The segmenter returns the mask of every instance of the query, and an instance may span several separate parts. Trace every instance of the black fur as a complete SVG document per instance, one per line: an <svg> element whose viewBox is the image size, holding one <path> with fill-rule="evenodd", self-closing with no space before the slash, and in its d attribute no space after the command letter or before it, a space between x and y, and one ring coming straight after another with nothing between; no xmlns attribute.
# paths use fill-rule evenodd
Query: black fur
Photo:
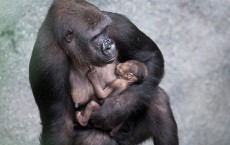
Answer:
<svg viewBox="0 0 230 145"><path fill-rule="evenodd" d="M101 145L110 145L123 144L125 145L138 144L151 137L154 141L155 145L178 145L177 126L172 113L167 95L158 85L163 77L164 71L164 62L162 54L154 42L141 31L125 17L119 14L106 12L101 12L91 5L83 1L62 0L56 0L50 9L44 22L39 31L30 62L30 81L33 93L40 112L42 126L41 141L41 145ZM79 17L70 17L66 20L61 20L61 25L55 22L61 14L66 13L72 16L72 11L68 11L70 8L76 11L77 15L83 13L79 7L81 3L85 9L97 11L102 14L109 16L112 21L108 28L109 37L113 39L119 52L118 60L122 62L132 59L144 62L148 69L148 77L143 83L130 86L127 90L120 95L115 97L112 96L105 99L103 104L98 111L93 112L91 119L96 128L87 128L81 127L76 123L74 105L71 96L69 80L70 67L71 67L69 56L78 57L85 66L89 64L93 61L83 55L82 51L75 52L72 50L67 53L62 37L56 35L62 33L69 34L68 26L73 24L72 19L76 18L77 23L76 27L82 30L85 26L79 25L83 20ZM102 130L111 129L122 122L125 122L115 137L111 138L107 132ZM79 36L75 40L81 42L77 47L86 46L88 42ZM54 11L57 4L61 7L69 7L64 11ZM98 17L98 18L96 24L102 20ZM69 36L68 40L73 38ZM72 52L75 54L68 54Z"/></svg>

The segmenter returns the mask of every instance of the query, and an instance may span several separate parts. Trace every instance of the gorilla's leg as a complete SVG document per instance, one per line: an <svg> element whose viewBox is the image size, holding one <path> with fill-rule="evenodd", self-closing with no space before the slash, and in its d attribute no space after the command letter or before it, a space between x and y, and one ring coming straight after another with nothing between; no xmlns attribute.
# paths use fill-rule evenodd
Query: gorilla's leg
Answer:
<svg viewBox="0 0 230 145"><path fill-rule="evenodd" d="M178 145L179 143L178 138L177 125L174 118L170 105L169 100L169 98L164 90L160 88L158 88L154 95L154 96L147 110L142 112L140 115L135 115L134 118L132 117L126 121L122 127L119 131L115 136L115 140L121 144L124 145L131 145L140 143L151 137L154 141L154 145Z"/></svg>
<svg viewBox="0 0 230 145"><path fill-rule="evenodd" d="M170 105L169 98L165 91L163 89L159 88L158 87L157 93L152 101L149 109L147 113L148 117L148 123L151 129L150 128L150 133L154 142L155 145L177 145L179 144L177 128L177 125L174 118Z"/></svg>
<svg viewBox="0 0 230 145"><path fill-rule="evenodd" d="M118 145L116 141L110 137L108 133L106 132L99 131L95 130L81 130L83 131L79 131L76 133L76 137L75 140L76 138L74 145Z"/></svg>

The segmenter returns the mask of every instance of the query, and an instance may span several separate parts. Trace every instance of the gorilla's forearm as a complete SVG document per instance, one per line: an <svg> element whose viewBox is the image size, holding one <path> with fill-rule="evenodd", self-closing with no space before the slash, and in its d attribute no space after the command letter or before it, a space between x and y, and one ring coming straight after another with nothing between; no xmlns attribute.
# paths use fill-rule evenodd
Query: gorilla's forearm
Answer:
<svg viewBox="0 0 230 145"><path fill-rule="evenodd" d="M153 96L154 92L162 78L164 73L164 69L163 58L160 52L161 51L156 51L151 53L150 55L149 52L145 52L148 53L148 57L140 57L140 53L138 58L133 58L144 62L146 65L148 69L148 76L146 80L140 84L134 85L132 85L119 95L117 96L111 96L105 99L100 109L99 110L94 112L91 118L92 118L95 124L100 125L100 127L105 128L114 128L131 114L148 106ZM141 55L146 55L143 51Z"/></svg>

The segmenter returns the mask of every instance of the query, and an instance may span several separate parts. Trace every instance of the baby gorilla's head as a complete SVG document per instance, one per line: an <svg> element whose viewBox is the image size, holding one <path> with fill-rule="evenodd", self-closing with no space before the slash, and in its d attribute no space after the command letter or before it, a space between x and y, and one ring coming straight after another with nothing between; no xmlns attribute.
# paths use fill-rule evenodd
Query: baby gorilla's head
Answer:
<svg viewBox="0 0 230 145"><path fill-rule="evenodd" d="M144 64L138 61L134 60L131 60L127 61L123 63L119 63L117 66L115 71L116 75L121 76L121 77L126 79L128 80L133 79L135 81L143 81L147 76L148 75L147 68Z"/></svg>

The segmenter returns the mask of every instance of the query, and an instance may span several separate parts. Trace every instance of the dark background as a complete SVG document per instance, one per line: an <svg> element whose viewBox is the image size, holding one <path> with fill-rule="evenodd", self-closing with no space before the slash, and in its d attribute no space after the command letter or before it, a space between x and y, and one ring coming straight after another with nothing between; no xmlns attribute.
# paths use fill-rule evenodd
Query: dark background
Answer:
<svg viewBox="0 0 230 145"><path fill-rule="evenodd" d="M171 104L178 126L181 145L228 145L230 141L230 45L230 0L160 0L89 0L94 4L101 9L109 11L122 13L128 17L144 32L154 40L161 50L165 58L166 73L161 85L168 93L171 99ZM31 92L28 77L28 67L32 49L36 39L37 32L44 19L51 2L47 0L0 0L0 145L38 145L40 126L39 113ZM145 145L154 144L149 141Z"/></svg>

